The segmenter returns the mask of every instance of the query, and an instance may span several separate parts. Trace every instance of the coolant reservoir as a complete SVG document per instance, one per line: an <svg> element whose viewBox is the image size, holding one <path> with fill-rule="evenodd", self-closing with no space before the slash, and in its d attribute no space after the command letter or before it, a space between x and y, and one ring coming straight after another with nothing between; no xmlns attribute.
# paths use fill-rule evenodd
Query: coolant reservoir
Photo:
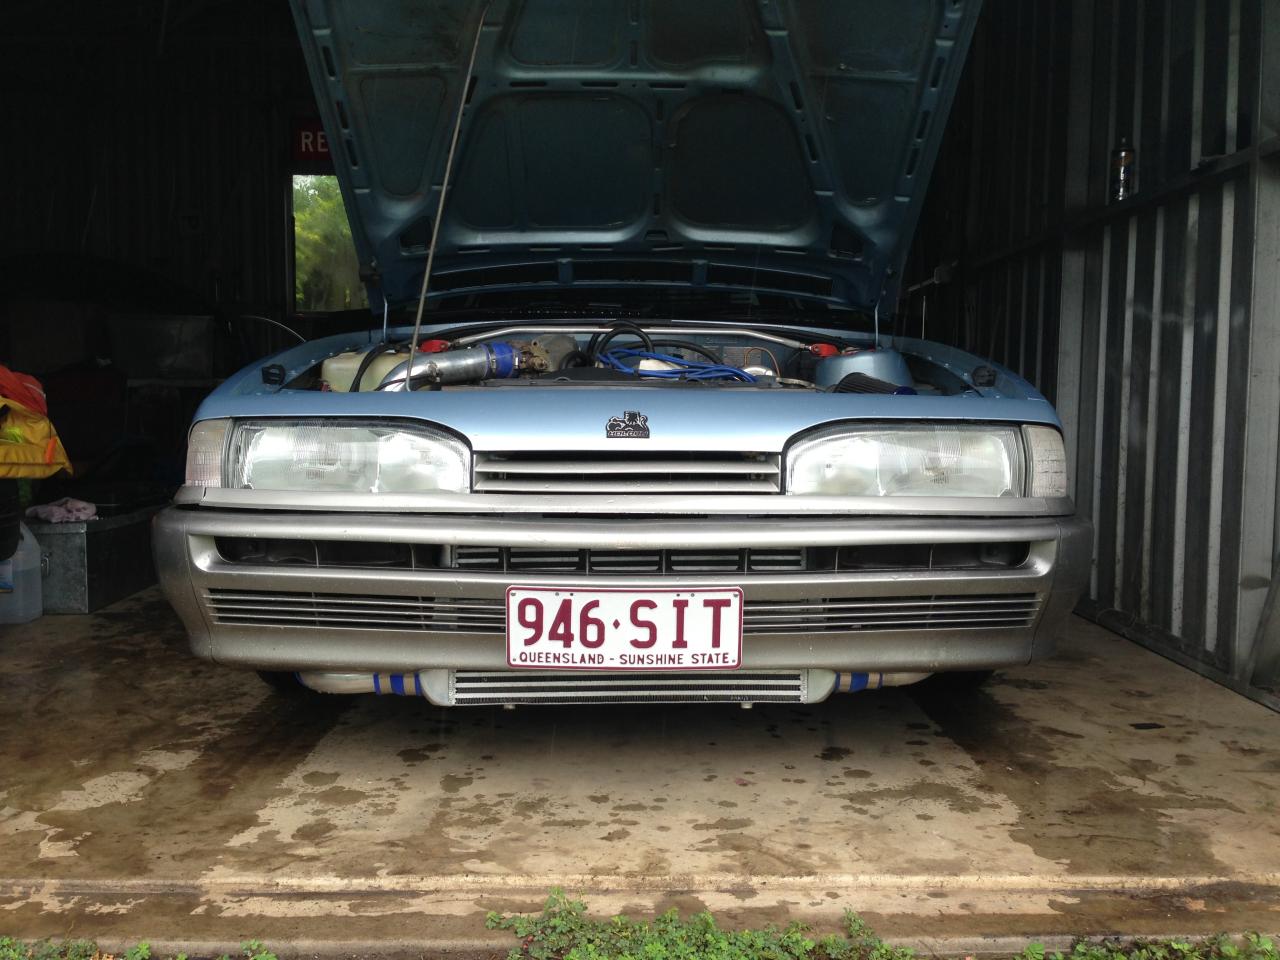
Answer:
<svg viewBox="0 0 1280 960"><path fill-rule="evenodd" d="M354 378L363 359L368 351L361 350L341 353L322 362L322 378L330 390L337 392L349 392ZM362 377L359 389L366 391L374 390L385 376L398 365L407 359L408 353L385 352L375 357ZM375 346L375 350L386 349Z"/></svg>
<svg viewBox="0 0 1280 960"><path fill-rule="evenodd" d="M913 386L913 380L904 357L896 350L885 348L869 348L850 353L843 353L821 359L816 366L815 382L820 387L827 388L839 383L846 376L855 372L902 387Z"/></svg>

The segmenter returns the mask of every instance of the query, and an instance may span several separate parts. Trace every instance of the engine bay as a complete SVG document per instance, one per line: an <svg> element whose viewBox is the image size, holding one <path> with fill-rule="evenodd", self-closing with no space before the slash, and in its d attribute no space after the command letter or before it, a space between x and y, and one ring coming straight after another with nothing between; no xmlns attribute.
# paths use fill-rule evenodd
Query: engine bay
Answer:
<svg viewBox="0 0 1280 960"><path fill-rule="evenodd" d="M815 338L811 333L727 325L638 324L626 321L607 324L463 327L435 331L418 343L414 354L410 337L389 337L379 342L334 354L287 386L295 389L347 392L426 390L567 385L759 389L897 395L950 395L972 390L969 382L942 366L879 343L832 337Z"/></svg>

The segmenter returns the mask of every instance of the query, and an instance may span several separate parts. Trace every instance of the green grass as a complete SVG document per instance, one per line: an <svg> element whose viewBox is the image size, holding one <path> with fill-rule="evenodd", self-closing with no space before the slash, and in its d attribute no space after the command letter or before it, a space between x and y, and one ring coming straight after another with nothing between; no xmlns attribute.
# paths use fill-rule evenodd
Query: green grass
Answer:
<svg viewBox="0 0 1280 960"><path fill-rule="evenodd" d="M22 942L8 937L0 937L0 960L154 960L149 943L144 941L117 955L106 954L100 951L95 943L87 940ZM241 944L241 953L234 960L278 960L276 954L268 950L260 941L253 940ZM185 953L179 953L171 960L190 960ZM229 955L224 954L217 960L233 960Z"/></svg>
<svg viewBox="0 0 1280 960"><path fill-rule="evenodd" d="M488 914L486 927L511 932L520 944L509 953L509 960L925 960L909 949L885 944L857 915L846 911L843 933L816 936L801 923L750 930L723 930L712 915L704 912L682 920L674 910L650 921L620 917L604 920L588 917L586 905L557 890L550 895L541 913L533 916ZM1200 940L1080 940L1068 953L1047 952L1042 944L1031 943L1012 960L1280 960L1274 940L1251 933L1240 940L1221 935ZM24 942L0 936L0 960L155 960L146 941L113 958L101 953L90 940ZM235 959L224 955L217 960L277 960L276 955L257 940L244 943ZM171 960L189 960L184 953Z"/></svg>

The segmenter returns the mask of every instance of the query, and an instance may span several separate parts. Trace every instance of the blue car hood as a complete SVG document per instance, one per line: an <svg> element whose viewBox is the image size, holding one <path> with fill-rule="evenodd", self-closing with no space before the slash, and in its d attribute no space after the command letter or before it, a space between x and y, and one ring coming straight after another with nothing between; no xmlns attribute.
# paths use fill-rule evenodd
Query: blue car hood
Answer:
<svg viewBox="0 0 1280 960"><path fill-rule="evenodd" d="M374 309L413 301L419 292L456 114L467 101L430 283L434 292L638 285L774 292L893 312L903 265L981 0L460 0L291 0ZM473 45L477 52L473 76L466 78Z"/></svg>

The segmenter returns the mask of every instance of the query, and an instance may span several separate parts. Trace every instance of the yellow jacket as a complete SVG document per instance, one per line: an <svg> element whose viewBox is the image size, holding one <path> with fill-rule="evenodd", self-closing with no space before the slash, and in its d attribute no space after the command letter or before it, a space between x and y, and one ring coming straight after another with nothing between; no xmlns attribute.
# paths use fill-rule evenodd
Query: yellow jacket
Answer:
<svg viewBox="0 0 1280 960"><path fill-rule="evenodd" d="M41 479L49 477L63 470L71 472L70 460L50 420L45 416L9 398L0 397L0 479L15 479L20 478Z"/></svg>

